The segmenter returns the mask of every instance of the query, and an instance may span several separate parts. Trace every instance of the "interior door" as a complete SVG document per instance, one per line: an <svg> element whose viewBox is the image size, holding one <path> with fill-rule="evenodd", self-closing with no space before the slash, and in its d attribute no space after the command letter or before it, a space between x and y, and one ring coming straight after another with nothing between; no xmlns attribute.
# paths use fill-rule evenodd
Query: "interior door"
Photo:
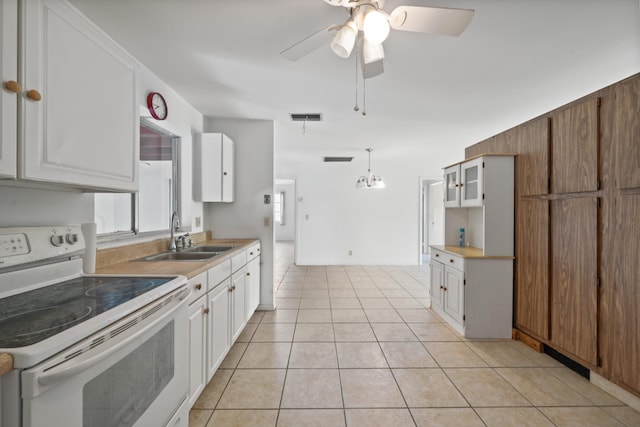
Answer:
<svg viewBox="0 0 640 427"><path fill-rule="evenodd" d="M428 214L428 245L444 245L444 222L443 218L444 214L443 195L443 186L442 181L430 184L429 189Z"/></svg>

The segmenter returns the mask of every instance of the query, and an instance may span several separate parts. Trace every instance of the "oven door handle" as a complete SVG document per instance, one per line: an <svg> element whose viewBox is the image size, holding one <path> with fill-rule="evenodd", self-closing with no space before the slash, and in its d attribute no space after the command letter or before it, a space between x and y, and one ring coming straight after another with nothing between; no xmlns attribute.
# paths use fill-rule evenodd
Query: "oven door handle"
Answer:
<svg viewBox="0 0 640 427"><path fill-rule="evenodd" d="M37 382L44 386L55 384L86 370L106 359L137 340L143 335L160 323L173 316L174 312L178 310L191 293L191 289L187 288L181 291L173 300L178 302L160 317L151 322L138 331L111 346L107 349L78 363L62 364L43 373L37 376Z"/></svg>

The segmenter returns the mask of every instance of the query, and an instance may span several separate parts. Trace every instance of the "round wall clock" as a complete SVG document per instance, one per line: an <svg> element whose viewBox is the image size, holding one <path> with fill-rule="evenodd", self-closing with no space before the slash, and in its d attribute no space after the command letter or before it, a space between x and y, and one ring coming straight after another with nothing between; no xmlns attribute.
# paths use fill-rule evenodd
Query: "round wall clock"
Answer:
<svg viewBox="0 0 640 427"><path fill-rule="evenodd" d="M149 92L147 99L147 106L152 117L157 120L165 120L168 114L168 110L166 102L164 98L160 93L156 92Z"/></svg>

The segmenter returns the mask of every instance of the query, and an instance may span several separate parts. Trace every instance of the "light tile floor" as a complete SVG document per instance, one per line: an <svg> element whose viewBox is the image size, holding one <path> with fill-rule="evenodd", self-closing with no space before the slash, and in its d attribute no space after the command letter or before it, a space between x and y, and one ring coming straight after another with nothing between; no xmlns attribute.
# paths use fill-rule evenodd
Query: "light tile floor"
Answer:
<svg viewBox="0 0 640 427"><path fill-rule="evenodd" d="M537 353L522 343L510 340L470 341L461 337L429 310L427 267L333 266L299 267L291 264L292 249L288 246L280 246L276 264L277 310L255 314L190 413L189 427L262 426L350 426L582 426L640 426L640 414L631 409L546 355Z"/></svg>

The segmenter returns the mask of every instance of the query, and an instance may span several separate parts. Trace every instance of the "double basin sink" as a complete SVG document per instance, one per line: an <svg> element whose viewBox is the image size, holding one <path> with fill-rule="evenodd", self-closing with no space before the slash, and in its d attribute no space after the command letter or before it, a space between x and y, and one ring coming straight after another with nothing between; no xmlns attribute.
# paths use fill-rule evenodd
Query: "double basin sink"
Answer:
<svg viewBox="0 0 640 427"><path fill-rule="evenodd" d="M236 246L198 246L200 247L187 248L178 252L165 252L149 256L139 259L139 261L200 261L212 258L223 252L233 249Z"/></svg>

